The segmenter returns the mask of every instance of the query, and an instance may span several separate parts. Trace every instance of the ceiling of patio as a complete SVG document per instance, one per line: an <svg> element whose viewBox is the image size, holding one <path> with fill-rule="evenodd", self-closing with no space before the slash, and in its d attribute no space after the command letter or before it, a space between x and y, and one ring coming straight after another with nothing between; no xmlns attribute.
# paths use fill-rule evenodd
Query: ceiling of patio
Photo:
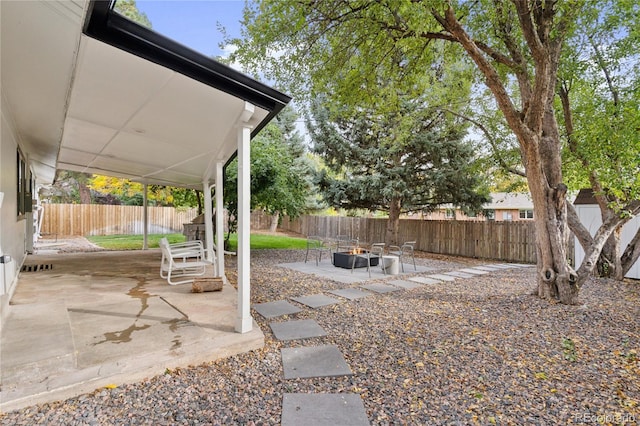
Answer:
<svg viewBox="0 0 640 426"><path fill-rule="evenodd" d="M226 162L237 150L237 126L245 109L245 100L163 66L82 34L86 1L3 2L1 6L2 32L2 66L3 106L9 106L10 120L33 164L38 183L52 182L56 168L127 178L145 183L200 188L205 178L212 175L216 162ZM270 110L256 106L249 125L259 129L269 119Z"/></svg>

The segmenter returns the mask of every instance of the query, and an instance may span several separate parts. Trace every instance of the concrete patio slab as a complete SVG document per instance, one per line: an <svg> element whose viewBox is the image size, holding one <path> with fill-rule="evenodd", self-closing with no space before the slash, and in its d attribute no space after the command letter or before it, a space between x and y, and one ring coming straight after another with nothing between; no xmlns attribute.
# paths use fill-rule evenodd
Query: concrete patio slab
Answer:
<svg viewBox="0 0 640 426"><path fill-rule="evenodd" d="M397 287L390 285L378 283L374 283L372 284L362 285L361 287L374 292L379 293L387 293L391 292L400 291L401 289Z"/></svg>
<svg viewBox="0 0 640 426"><path fill-rule="evenodd" d="M261 315L266 318L273 318L285 315L295 314L296 313L301 312L301 309L293 305L287 301L281 301L269 302L258 304L252 305L252 308Z"/></svg>
<svg viewBox="0 0 640 426"><path fill-rule="evenodd" d="M442 282L442 280L427 277L419 276L414 276L416 277L411 277L407 279L409 280L417 283L424 284L429 284L427 285L433 284L437 284Z"/></svg>
<svg viewBox="0 0 640 426"><path fill-rule="evenodd" d="M371 276L370 278L366 268L356 268L352 273L351 269L346 269L333 266L329 260L323 261L316 266L315 261L306 263L302 262L278 264L278 266L294 270L308 274L313 274L323 278L346 284L353 284L371 280L389 278L394 277L391 275L384 274L380 266L371 267ZM405 267L405 272L400 272L396 277L412 274L429 272L434 270L434 268L417 265L417 270L413 270L413 265Z"/></svg>
<svg viewBox="0 0 640 426"><path fill-rule="evenodd" d="M327 336L326 331L314 320L310 319L308 320L294 320L282 322L273 322L269 324L277 340L285 341Z"/></svg>
<svg viewBox="0 0 640 426"><path fill-rule="evenodd" d="M365 426L370 425L362 399L360 395L351 393L331 394L319 394L285 393L283 397L281 426L297 426L301 425L310 426Z"/></svg>
<svg viewBox="0 0 640 426"><path fill-rule="evenodd" d="M389 281L388 284L389 284L406 289L410 290L415 288L422 287L422 286L423 285L413 281L399 280L392 280L394 281Z"/></svg>
<svg viewBox="0 0 640 426"><path fill-rule="evenodd" d="M346 362L343 355L335 345L322 345L322 346L282 348L281 351L282 361L285 379L340 376L353 374Z"/></svg>
<svg viewBox="0 0 640 426"><path fill-rule="evenodd" d="M345 289L340 289L329 291L329 293L351 300L353 300L365 297L372 294L371 293L362 291L356 288L343 288Z"/></svg>
<svg viewBox="0 0 640 426"><path fill-rule="evenodd" d="M475 275L459 271L450 271L443 274L448 275L449 275L454 277L467 279L470 278L471 278Z"/></svg>
<svg viewBox="0 0 640 426"><path fill-rule="evenodd" d="M221 292L190 293L191 285L171 286L158 276L161 253L157 250L139 251L41 255L29 255L25 264L53 264L53 270L21 273L3 326L0 347L2 391L0 411L8 411L31 405L59 400L86 393L107 385L129 383L164 373L168 369L195 365L263 347L265 337L255 321L251 332L235 333L237 291L226 282Z"/></svg>
<svg viewBox="0 0 640 426"><path fill-rule="evenodd" d="M312 308L318 308L324 306L340 303L340 300L335 298L330 297L323 294L316 294L314 295L304 296L292 298L291 299L299 303L303 304Z"/></svg>
<svg viewBox="0 0 640 426"><path fill-rule="evenodd" d="M437 280L450 282L455 281L456 278L450 275L440 274L433 274L428 276L428 278L430 278L437 279Z"/></svg>
<svg viewBox="0 0 640 426"><path fill-rule="evenodd" d="M501 269L510 269L514 267L508 264L493 264L489 266L495 267Z"/></svg>
<svg viewBox="0 0 640 426"><path fill-rule="evenodd" d="M485 271L473 268L463 268L465 269L460 269L459 271L471 274L478 275L483 275L489 273L488 271Z"/></svg>

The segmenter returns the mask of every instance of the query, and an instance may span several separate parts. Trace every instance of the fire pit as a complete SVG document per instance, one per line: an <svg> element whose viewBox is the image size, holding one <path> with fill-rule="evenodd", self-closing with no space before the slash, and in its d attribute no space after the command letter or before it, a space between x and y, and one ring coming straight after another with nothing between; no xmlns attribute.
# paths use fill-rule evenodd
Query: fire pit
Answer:
<svg viewBox="0 0 640 426"><path fill-rule="evenodd" d="M367 267L367 260L365 256L358 256L351 251L349 252L333 252L333 262L334 266L347 269L351 269L352 267L359 268ZM379 263L379 256L371 256L370 261L371 266L377 266ZM367 251L365 250L359 249L358 254L362 254L366 255ZM352 264L355 260L355 265Z"/></svg>

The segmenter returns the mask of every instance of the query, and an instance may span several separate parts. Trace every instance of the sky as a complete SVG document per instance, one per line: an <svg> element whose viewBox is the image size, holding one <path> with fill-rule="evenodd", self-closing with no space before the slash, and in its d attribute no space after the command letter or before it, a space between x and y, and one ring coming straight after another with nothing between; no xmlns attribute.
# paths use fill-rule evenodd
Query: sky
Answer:
<svg viewBox="0 0 640 426"><path fill-rule="evenodd" d="M153 30L170 38L207 56L226 56L225 52L219 48L219 44L222 40L222 34L218 28L218 23L225 27L230 36L240 36L240 26L239 22L242 18L242 11L245 4L245 0L136 0L138 10L146 14L153 26Z"/></svg>

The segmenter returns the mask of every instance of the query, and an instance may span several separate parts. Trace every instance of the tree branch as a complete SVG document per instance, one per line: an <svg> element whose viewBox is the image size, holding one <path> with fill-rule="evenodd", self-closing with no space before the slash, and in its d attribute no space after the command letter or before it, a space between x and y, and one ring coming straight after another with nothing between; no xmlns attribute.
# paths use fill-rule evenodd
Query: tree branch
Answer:
<svg viewBox="0 0 640 426"><path fill-rule="evenodd" d="M640 257L640 227L631 241L630 241L621 257L622 276L625 276L629 271L633 265L637 262Z"/></svg>
<svg viewBox="0 0 640 426"><path fill-rule="evenodd" d="M522 170L512 166L508 165L502 156L501 156L495 140L487 128L483 124L476 120L467 116L458 113L453 111L446 108L442 110L461 118L473 124L477 127L484 133L487 140L491 146L494 153L494 157L498 160L498 162L503 169L513 174L526 178L526 172Z"/></svg>
<svg viewBox="0 0 640 426"><path fill-rule="evenodd" d="M445 13L446 17L444 18L439 15L436 10L432 9L432 13L445 29L453 35L469 55L486 78L486 84L495 96L497 102L507 121L518 137L519 143L523 144L525 139L520 136L530 131L523 125L518 112L511 101L511 98L507 92L496 70L487 60L483 55L481 50L473 41L462 27L455 17L453 9L449 6Z"/></svg>

